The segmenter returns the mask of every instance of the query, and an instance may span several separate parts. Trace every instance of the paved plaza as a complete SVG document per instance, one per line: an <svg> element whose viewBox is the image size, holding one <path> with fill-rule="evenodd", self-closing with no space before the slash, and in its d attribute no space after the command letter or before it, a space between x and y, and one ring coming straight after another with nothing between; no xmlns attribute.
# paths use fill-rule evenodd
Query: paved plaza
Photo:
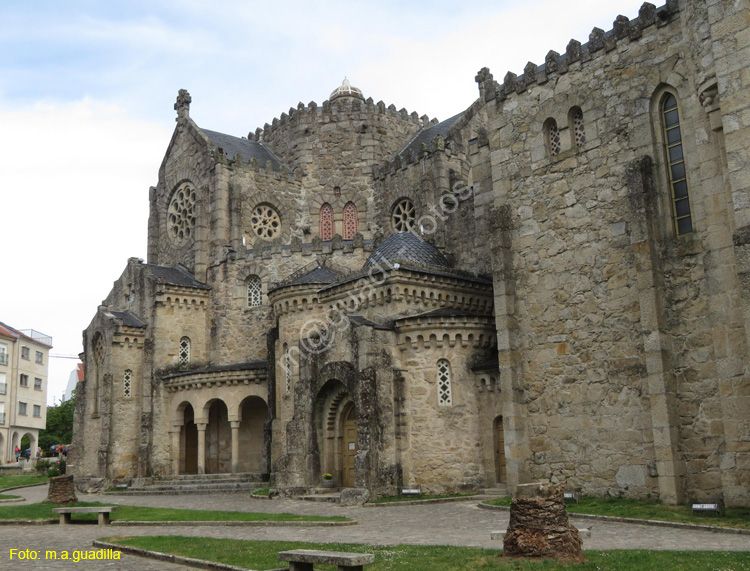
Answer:
<svg viewBox="0 0 750 571"><path fill-rule="evenodd" d="M57 525L21 525L0 527L4 547L0 555L0 569L54 569L99 570L106 569L147 571L188 569L181 566L123 554L120 561L9 561L9 548L38 550L44 555L45 550L90 550L94 539L110 536L170 535L262 540L286 540L382 544L456 545L489 548L502 548L502 542L490 539L490 531L506 529L509 512L480 509L476 500L448 503L378 507L342 507L335 504L289 500L255 500L244 494L173 496L149 496L79 495L80 501L97 501L114 504L175 508L346 516L359 521L357 526L331 527L221 527L113 526L105 528L93 525L84 525L61 527ZM750 536L578 519L572 517L573 524L579 527L593 527L592 539L584 539L584 549L649 549L750 551ZM47 485L13 491L25 498L30 504L46 499Z"/></svg>

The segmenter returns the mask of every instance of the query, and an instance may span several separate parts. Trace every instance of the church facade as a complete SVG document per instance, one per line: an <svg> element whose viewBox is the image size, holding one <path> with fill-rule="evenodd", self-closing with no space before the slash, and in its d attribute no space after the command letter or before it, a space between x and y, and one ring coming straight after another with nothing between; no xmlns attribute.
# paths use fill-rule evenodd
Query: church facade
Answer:
<svg viewBox="0 0 750 571"><path fill-rule="evenodd" d="M670 0L659 9L646 2L634 20L619 16L608 33L595 27L585 45L572 40L563 54L550 51L542 65L529 63L521 76L508 72L500 84L485 67L476 77L480 96L469 108L442 122L371 100L346 81L322 105L301 103L244 138L202 129L189 117L190 94L179 91L175 131L149 198L148 260L131 259L84 333L85 382L79 384L71 467L80 487L176 474L251 473L267 479L283 494L319 487L322 475L330 473L338 486L376 496L415 484L433 494L550 479L588 494L659 498L666 502L723 498L727 505L750 505L750 381L748 367L750 240L750 75L749 7L746 2Z"/></svg>

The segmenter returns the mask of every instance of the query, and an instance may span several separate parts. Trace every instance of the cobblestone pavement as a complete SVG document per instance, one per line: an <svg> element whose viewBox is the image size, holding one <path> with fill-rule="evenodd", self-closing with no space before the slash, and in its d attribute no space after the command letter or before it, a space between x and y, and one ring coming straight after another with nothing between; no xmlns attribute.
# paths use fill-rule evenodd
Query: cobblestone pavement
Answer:
<svg viewBox="0 0 750 571"><path fill-rule="evenodd" d="M9 561L9 548L39 550L43 559L46 550L67 551L91 549L91 541L106 536L175 535L262 540L266 539L379 544L440 544L498 548L502 545L500 541L490 539L490 531L506 529L508 522L508 513L477 508L477 501L376 508L346 508L333 504L288 500L253 500L246 494L191 496L145 496L79 495L81 501L99 501L113 504L192 509L208 509L320 515L341 515L356 519L360 525L336 528L188 527L144 526L103 528L93 525L80 525L62 528L56 525L34 526L2 526L0 532L4 546L0 554L0 569L107 569L149 571L187 569L182 566L126 555L119 561L99 561L75 563L62 561ZM584 549L649 549L750 551L750 536L576 519L572 518L577 527L593 527L592 538L584 540ZM30 503L41 501L46 498L46 485L15 491Z"/></svg>

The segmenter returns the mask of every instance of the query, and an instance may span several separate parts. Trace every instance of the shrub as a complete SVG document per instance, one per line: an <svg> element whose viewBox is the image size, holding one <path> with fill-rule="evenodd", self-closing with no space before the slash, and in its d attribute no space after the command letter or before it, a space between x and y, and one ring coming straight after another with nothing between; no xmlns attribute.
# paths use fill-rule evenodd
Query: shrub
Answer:
<svg viewBox="0 0 750 571"><path fill-rule="evenodd" d="M47 472L50 468L50 461L45 459L41 459L39 460L38 460L35 466L35 471L41 474Z"/></svg>
<svg viewBox="0 0 750 571"><path fill-rule="evenodd" d="M60 475L60 471L56 468L50 468L47 473L49 477L53 477L58 476Z"/></svg>

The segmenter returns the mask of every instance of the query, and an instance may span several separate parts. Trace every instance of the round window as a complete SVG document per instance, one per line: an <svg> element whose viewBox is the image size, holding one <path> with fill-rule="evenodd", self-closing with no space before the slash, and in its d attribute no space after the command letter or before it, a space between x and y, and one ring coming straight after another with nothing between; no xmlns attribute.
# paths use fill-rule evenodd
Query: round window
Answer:
<svg viewBox="0 0 750 571"><path fill-rule="evenodd" d="M174 193L168 209L168 233L171 240L175 245L180 246L186 243L192 235L195 224L195 213L196 193L192 185L185 183L178 188Z"/></svg>
<svg viewBox="0 0 750 571"><path fill-rule="evenodd" d="M404 198L397 202L392 211L392 223L394 230L401 232L404 231L410 231L415 221L415 209L412 201L407 198Z"/></svg>
<svg viewBox="0 0 750 571"><path fill-rule="evenodd" d="M271 240L278 237L281 231L281 222L280 217L276 209L269 205L259 205L253 211L251 219L252 232L261 239L266 240Z"/></svg>

